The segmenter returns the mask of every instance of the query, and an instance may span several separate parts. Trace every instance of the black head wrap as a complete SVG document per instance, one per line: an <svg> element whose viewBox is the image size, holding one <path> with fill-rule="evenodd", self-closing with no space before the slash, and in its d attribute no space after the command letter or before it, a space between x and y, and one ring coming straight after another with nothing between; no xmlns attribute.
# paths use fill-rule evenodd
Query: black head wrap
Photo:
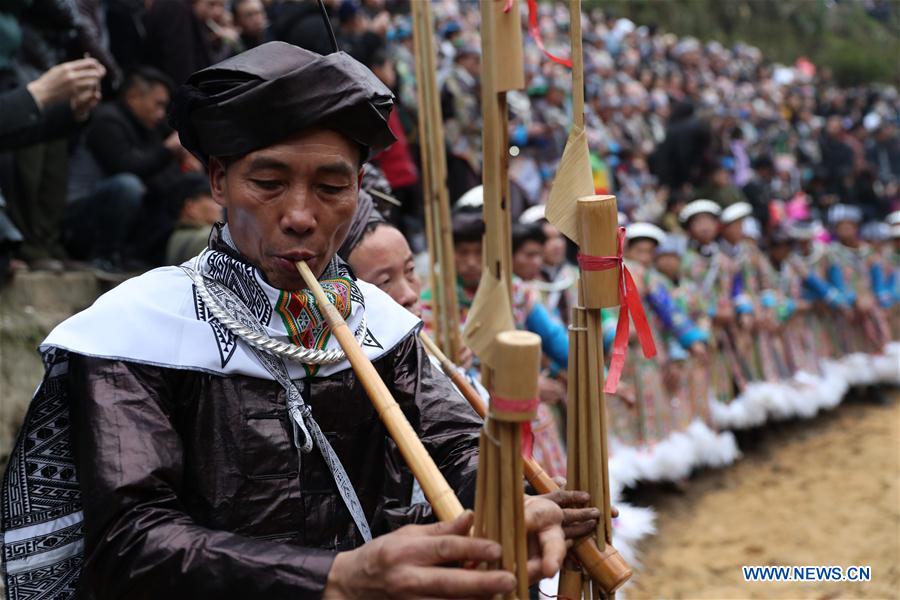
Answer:
<svg viewBox="0 0 900 600"><path fill-rule="evenodd" d="M324 56L283 42L269 42L195 73L176 91L171 112L171 124L178 131L182 145L206 165L210 156L240 156L276 143L290 135L314 126L336 130L364 148L363 160L396 141L386 122L394 103L392 93L370 70L344 52L338 52Z"/></svg>
<svg viewBox="0 0 900 600"><path fill-rule="evenodd" d="M348 261L351 253L362 240L370 226L376 223L386 223L384 217L379 213L374 204L372 196L364 190L360 189L358 197L358 204L346 236L337 253L343 260Z"/></svg>

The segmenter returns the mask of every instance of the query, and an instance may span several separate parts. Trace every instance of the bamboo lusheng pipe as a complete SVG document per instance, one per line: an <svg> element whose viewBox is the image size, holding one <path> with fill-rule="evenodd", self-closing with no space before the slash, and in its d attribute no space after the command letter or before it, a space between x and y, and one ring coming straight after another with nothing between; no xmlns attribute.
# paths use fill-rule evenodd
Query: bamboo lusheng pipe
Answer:
<svg viewBox="0 0 900 600"><path fill-rule="evenodd" d="M420 108L418 121L425 207L426 235L430 259L429 278L434 299L436 341L452 356L456 356L461 346L458 302L456 294L456 273L452 258L453 248L448 191L446 185L446 160L439 94L436 79L437 71L433 38L433 20L430 2L414 2L411 7L413 22L413 37L415 46L418 102Z"/></svg>
<svg viewBox="0 0 900 600"><path fill-rule="evenodd" d="M623 585L631 576L631 571L612 545L607 545L601 551L595 539L589 536L576 541L571 551L593 581L597 582L608 593L613 592ZM451 380L478 415L485 419L487 415L487 409L483 400L479 394L427 334L423 331L419 335L427 351L436 358L443 371ZM539 494L548 494L558 490L559 486L532 457L522 456L525 477ZM570 356L575 357L573 337L570 343ZM569 406L574 406L574 402L570 397ZM570 390L574 391L576 386L571 385Z"/></svg>
<svg viewBox="0 0 900 600"><path fill-rule="evenodd" d="M417 480L439 519L443 521L450 521L462 514L464 509L384 383L340 314L327 298L317 279L305 261L298 261L296 266L305 283L314 296L320 310L324 315L329 326L373 404L378 414L401 453L406 463Z"/></svg>
<svg viewBox="0 0 900 600"><path fill-rule="evenodd" d="M518 581L516 598L523 600L528 599L527 546L525 542L524 493L521 465L521 423L531 423L535 415L541 355L541 344L539 336L530 332L513 330L497 334L495 343L499 350L494 370L494 379L488 421L497 435L499 446L497 456L499 460L500 495L494 508L498 511L497 519L501 526L500 539L503 550L503 568L514 573Z"/></svg>

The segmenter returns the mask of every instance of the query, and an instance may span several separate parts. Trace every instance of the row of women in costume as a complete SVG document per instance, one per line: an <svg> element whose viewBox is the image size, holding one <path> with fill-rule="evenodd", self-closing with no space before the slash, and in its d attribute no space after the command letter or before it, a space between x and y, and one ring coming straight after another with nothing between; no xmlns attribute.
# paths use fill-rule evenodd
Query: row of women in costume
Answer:
<svg viewBox="0 0 900 600"><path fill-rule="evenodd" d="M896 341L900 336L900 213L891 214L890 222L866 225L860 237L860 209L838 204L829 210L830 242L819 241L826 232L814 221L784 222L769 238L764 253L749 219L753 208L742 202L723 209L706 199L689 203L678 216L687 236L669 235L648 222L627 225L625 259L637 283L658 349L657 357L645 360L634 337L617 394L607 399L614 442L610 473L624 486L639 480L680 480L697 467L726 465L739 455L731 430L761 425L768 420L812 416L839 403L850 386L864 386L877 395L877 385L900 381L900 354ZM617 310L604 311L604 339L611 343L615 329Z"/></svg>

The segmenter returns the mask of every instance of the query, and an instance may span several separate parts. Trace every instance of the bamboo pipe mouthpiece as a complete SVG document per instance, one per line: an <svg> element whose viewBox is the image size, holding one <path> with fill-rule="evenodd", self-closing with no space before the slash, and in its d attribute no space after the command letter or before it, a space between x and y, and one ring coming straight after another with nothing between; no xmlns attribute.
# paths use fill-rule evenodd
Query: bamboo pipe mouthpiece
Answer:
<svg viewBox="0 0 900 600"><path fill-rule="evenodd" d="M581 197L577 201L577 216L579 231L579 244L581 253L590 256L612 257L617 255L617 239L618 217L617 205L615 196L601 195ZM614 268L602 271L590 271L582 270L581 277L585 304L585 308L594 309L615 307L619 305L619 278L621 274L621 268Z"/></svg>
<svg viewBox="0 0 900 600"><path fill-rule="evenodd" d="M536 408L534 401L538 395L537 383L541 357L541 342L539 336L531 332L514 330L501 332L495 337L496 359L492 366L493 380L492 394L503 400L504 407L497 406L492 398L490 409L490 417L499 421L524 422L532 420L535 416ZM504 408L509 403L522 404L519 410Z"/></svg>
<svg viewBox="0 0 900 600"><path fill-rule="evenodd" d="M599 584L607 594L612 594L631 578L632 570L614 547L606 543L602 551L588 538L583 538L575 544L574 549L578 558L586 572L590 575L593 581Z"/></svg>

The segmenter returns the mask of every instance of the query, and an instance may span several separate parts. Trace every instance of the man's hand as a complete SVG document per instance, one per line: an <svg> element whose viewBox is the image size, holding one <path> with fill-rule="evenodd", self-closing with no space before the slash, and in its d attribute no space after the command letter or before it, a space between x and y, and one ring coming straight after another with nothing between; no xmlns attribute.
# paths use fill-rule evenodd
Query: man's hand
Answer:
<svg viewBox="0 0 900 600"><path fill-rule="evenodd" d="M362 598L368 599L391 598L461 598L488 597L513 591L517 580L511 573L501 570L487 571L471 570L441 565L465 562L481 563L499 560L501 553L500 545L489 540L468 537L468 533L473 524L473 512L467 511L454 521L429 525L411 525L377 538L355 550L337 554L322 597L327 599ZM529 511L526 507L526 520L531 513L531 520L542 541L541 547L548 545L553 546L552 518L541 511L540 505Z"/></svg>
<svg viewBox="0 0 900 600"><path fill-rule="evenodd" d="M590 506L590 497L589 492L565 489L568 481L564 478L557 476L552 479L560 487L556 491L540 496L554 502L563 509L564 516L562 526L567 541L581 538L593 532L598 522L602 517L602 513L599 508ZM612 519L618 517L618 511L615 506L611 506L610 511Z"/></svg>
<svg viewBox="0 0 900 600"><path fill-rule="evenodd" d="M70 101L70 106L76 121L80 122L84 121L89 117L91 112L101 100L101 95L99 87L95 87L82 92L73 97Z"/></svg>
<svg viewBox="0 0 900 600"><path fill-rule="evenodd" d="M105 68L95 58L86 58L73 61L62 63L51 68L40 77L26 86L38 106L42 108L54 102L67 100L72 101L86 92L99 89L100 81L106 73Z"/></svg>
<svg viewBox="0 0 900 600"><path fill-rule="evenodd" d="M562 528L567 541L578 539L592 533L595 529L599 520L602 516L601 511L595 507L589 506L590 496L586 491L566 490L563 483L558 490L541 496L557 504L563 511Z"/></svg>
<svg viewBox="0 0 900 600"><path fill-rule="evenodd" d="M542 578L551 577L560 570L566 551L566 543L562 525L564 514L562 508L552 501L544 497L536 496L527 496L525 500L525 523L528 536L529 558L527 563L529 582L534 583Z"/></svg>

